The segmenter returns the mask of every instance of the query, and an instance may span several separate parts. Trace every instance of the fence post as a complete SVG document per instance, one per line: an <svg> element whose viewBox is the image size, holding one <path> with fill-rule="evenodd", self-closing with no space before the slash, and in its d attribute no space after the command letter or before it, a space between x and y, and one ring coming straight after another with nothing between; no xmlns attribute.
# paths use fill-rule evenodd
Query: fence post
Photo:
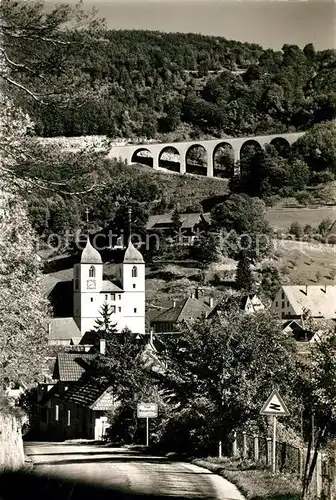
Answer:
<svg viewBox="0 0 336 500"><path fill-rule="evenodd" d="M319 451L317 458L316 467L316 497L319 498L321 497L322 491L322 455Z"/></svg>
<svg viewBox="0 0 336 500"><path fill-rule="evenodd" d="M258 435L254 435L254 459L256 463L259 461L259 437Z"/></svg>
<svg viewBox="0 0 336 500"><path fill-rule="evenodd" d="M233 451L233 457L237 457L238 453L237 446L237 434L235 430L234 434L234 438L232 447Z"/></svg>
<svg viewBox="0 0 336 500"><path fill-rule="evenodd" d="M266 440L266 462L267 466L271 466L272 460L272 439L268 437Z"/></svg>
<svg viewBox="0 0 336 500"><path fill-rule="evenodd" d="M247 458L247 440L246 431L243 431L243 458Z"/></svg>

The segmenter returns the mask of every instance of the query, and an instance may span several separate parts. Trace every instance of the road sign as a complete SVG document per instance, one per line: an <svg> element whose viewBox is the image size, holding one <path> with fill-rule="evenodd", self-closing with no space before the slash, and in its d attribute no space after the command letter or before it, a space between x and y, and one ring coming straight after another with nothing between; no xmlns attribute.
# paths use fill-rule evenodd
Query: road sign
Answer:
<svg viewBox="0 0 336 500"><path fill-rule="evenodd" d="M143 403L143 402L137 404L137 417L140 418L157 418L158 416L158 407L157 403Z"/></svg>
<svg viewBox="0 0 336 500"><path fill-rule="evenodd" d="M272 392L263 406L260 412L261 415L269 416L273 415L273 435L272 458L272 470L274 474L276 471L276 436L277 416L288 416L289 412L285 404L277 390L275 388Z"/></svg>
<svg viewBox="0 0 336 500"><path fill-rule="evenodd" d="M265 403L262 408L260 412L261 415L287 416L290 414L285 404L277 390L275 389L270 395Z"/></svg>

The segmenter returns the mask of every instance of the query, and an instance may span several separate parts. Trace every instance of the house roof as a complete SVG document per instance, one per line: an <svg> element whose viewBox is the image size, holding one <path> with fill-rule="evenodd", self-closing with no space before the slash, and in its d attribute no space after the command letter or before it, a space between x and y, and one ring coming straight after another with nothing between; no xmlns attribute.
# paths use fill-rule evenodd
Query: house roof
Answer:
<svg viewBox="0 0 336 500"><path fill-rule="evenodd" d="M102 292L123 292L123 290L121 287L121 283L119 282L113 282L109 280L103 280L101 293Z"/></svg>
<svg viewBox="0 0 336 500"><path fill-rule="evenodd" d="M81 263L92 264L102 264L102 259L98 251L91 245L89 237L87 237L87 240L86 245L81 255Z"/></svg>
<svg viewBox="0 0 336 500"><path fill-rule="evenodd" d="M175 323L190 319L199 318L204 314L208 314L210 307L202 300L195 298L189 297L176 303L175 307L173 306L157 315L153 320L153 322Z"/></svg>
<svg viewBox="0 0 336 500"><path fill-rule="evenodd" d="M142 254L136 249L131 241L130 240L127 248L125 252L123 262L126 263L144 263L144 260Z"/></svg>
<svg viewBox="0 0 336 500"><path fill-rule="evenodd" d="M85 373L88 368L89 362L95 358L95 354L83 353L69 353L63 352L58 354L56 361L53 378L58 379L64 382L75 382L79 380L81 376Z"/></svg>
<svg viewBox="0 0 336 500"><path fill-rule="evenodd" d="M63 318L48 318L49 327L49 331L48 340L62 340L81 339L81 333L77 325L72 317L65 317Z"/></svg>
<svg viewBox="0 0 336 500"><path fill-rule="evenodd" d="M112 387L102 387L92 379L88 380L83 379L69 388L64 395L64 400L74 402L82 406L88 407L93 410L106 411L113 409L115 401L112 389Z"/></svg>
<svg viewBox="0 0 336 500"><path fill-rule="evenodd" d="M327 319L336 318L336 285L314 285L304 286L292 285L290 286L283 286L282 288L296 315L301 316L308 309L313 317L323 317Z"/></svg>
<svg viewBox="0 0 336 500"><path fill-rule="evenodd" d="M234 303L240 304L239 305L240 310L247 312L250 308L246 307L250 305L254 312L264 309L264 305L260 299L256 294L251 294L249 295L245 295L240 298L233 295L232 297L228 297L225 303L219 302L211 311L208 316L209 319L217 317L221 320L224 316L224 311L230 309Z"/></svg>
<svg viewBox="0 0 336 500"><path fill-rule="evenodd" d="M193 228L203 220L209 223L210 221L210 214L194 213L188 213L184 214L180 214L181 225L182 229ZM153 215L149 217L146 226L147 230L158 228L156 229L163 229L172 225L172 213L167 213L165 214Z"/></svg>

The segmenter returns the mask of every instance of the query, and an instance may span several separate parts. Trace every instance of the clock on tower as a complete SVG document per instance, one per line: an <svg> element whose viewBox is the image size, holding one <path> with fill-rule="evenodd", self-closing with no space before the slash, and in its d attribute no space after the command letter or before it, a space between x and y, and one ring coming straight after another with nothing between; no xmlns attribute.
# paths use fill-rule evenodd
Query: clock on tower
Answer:
<svg viewBox="0 0 336 500"><path fill-rule="evenodd" d="M87 280L87 288L90 289L95 289L96 287L96 281L93 279L89 279L91 280Z"/></svg>

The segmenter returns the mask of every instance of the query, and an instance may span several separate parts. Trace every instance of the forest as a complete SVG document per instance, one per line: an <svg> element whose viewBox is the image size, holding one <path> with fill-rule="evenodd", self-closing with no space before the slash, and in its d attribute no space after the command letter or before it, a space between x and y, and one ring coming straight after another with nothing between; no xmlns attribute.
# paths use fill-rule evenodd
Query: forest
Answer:
<svg viewBox="0 0 336 500"><path fill-rule="evenodd" d="M43 136L74 136L100 134L110 137L139 138L165 138L169 134L169 140L180 140L184 138L238 136L306 130L315 124L333 119L335 115L336 95L335 91L336 73L335 55L333 50L316 51L311 43L301 49L295 45L285 44L280 51L262 48L260 45L195 34L168 33L145 31L110 31L100 28L88 43L85 32L68 32L67 37L72 41L60 52L52 50L47 58L60 87L63 83L60 67L77 82L77 89L69 97L65 107L54 101L48 108L34 100L19 102L30 114L35 124L36 134Z"/></svg>

